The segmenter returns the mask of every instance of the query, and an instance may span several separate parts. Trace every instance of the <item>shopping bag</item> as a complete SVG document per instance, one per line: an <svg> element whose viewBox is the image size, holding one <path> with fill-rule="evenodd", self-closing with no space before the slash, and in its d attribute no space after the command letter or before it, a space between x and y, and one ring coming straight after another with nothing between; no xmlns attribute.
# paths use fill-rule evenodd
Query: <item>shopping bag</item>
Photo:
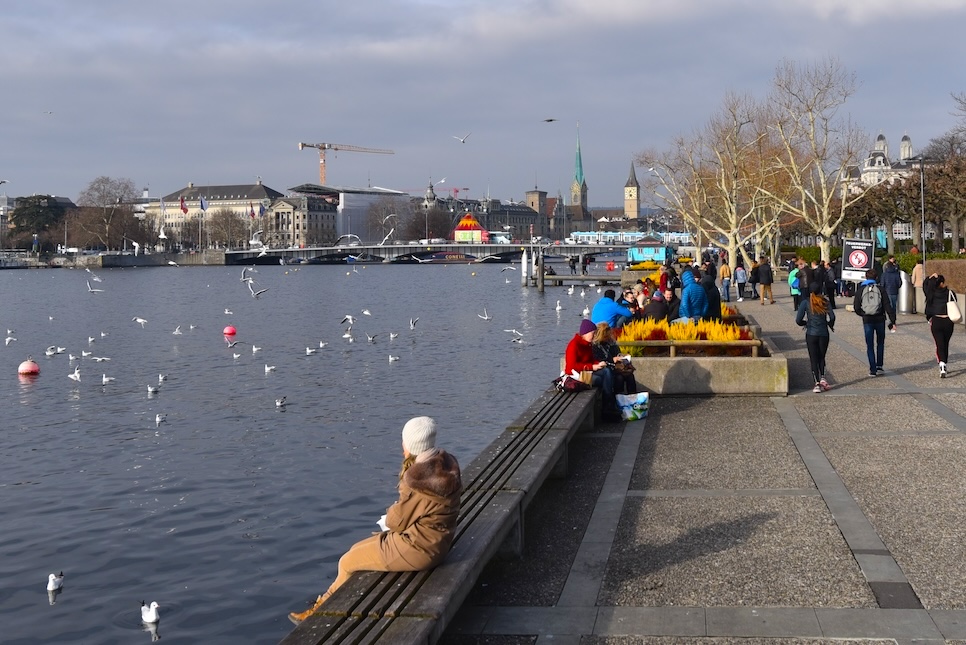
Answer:
<svg viewBox="0 0 966 645"><path fill-rule="evenodd" d="M649 393L645 392L638 392L640 393L626 395L617 393L616 397L618 406L624 419L630 421L643 419L647 416L649 405Z"/></svg>
<svg viewBox="0 0 966 645"><path fill-rule="evenodd" d="M947 315L950 321L955 323L960 321L962 318L962 314L956 301L954 293L950 289L947 304Z"/></svg>

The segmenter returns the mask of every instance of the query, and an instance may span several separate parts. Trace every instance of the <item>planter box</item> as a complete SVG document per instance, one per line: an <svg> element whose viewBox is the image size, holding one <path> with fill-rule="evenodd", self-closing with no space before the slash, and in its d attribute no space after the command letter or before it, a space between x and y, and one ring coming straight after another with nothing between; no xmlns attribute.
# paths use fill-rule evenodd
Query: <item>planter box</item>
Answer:
<svg viewBox="0 0 966 645"><path fill-rule="evenodd" d="M787 359L764 337L762 341L767 348L768 356L750 357L636 357L632 359L639 388L660 395L739 395L762 396L786 396L788 392L788 372Z"/></svg>

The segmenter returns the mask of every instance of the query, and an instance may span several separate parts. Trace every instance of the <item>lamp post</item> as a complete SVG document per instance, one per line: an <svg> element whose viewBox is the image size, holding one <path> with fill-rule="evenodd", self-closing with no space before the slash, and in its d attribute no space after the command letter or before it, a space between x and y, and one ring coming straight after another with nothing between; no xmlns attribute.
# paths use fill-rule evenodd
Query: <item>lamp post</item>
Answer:
<svg viewBox="0 0 966 645"><path fill-rule="evenodd" d="M3 232L6 227L7 229L8 221L6 195L4 195L4 202L1 208L2 208L3 220L0 224L0 251L4 250L3 249ZM0 185L8 183L8 180L0 179Z"/></svg>
<svg viewBox="0 0 966 645"><path fill-rule="evenodd" d="M926 233L925 205L924 192L924 163L926 158L922 154L906 159L908 161L918 161L920 173L920 197L921 219L921 242L922 247L921 251L923 264L923 275L929 275L926 271L926 242L927 238Z"/></svg>

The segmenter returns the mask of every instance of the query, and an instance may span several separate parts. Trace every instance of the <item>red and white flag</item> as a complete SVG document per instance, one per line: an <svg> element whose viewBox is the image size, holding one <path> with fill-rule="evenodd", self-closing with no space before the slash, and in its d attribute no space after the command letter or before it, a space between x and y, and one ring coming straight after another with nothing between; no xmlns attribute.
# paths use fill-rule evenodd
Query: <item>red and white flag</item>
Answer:
<svg viewBox="0 0 966 645"><path fill-rule="evenodd" d="M185 201L184 197L181 197L180 202L180 208L184 215L188 213L188 209L185 203Z"/></svg>
<svg viewBox="0 0 966 645"><path fill-rule="evenodd" d="M250 218L253 219L255 218L255 213L252 202L251 201L249 205L250 207Z"/></svg>

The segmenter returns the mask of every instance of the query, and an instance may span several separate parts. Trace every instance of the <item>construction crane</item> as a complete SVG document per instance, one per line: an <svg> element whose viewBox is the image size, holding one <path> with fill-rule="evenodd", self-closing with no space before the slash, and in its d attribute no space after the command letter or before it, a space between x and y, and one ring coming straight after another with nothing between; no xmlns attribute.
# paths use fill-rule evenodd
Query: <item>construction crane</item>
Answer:
<svg viewBox="0 0 966 645"><path fill-rule="evenodd" d="M443 190L443 192L447 192L452 193L453 200L457 200L461 191L467 192L471 189L467 188L448 188Z"/></svg>
<svg viewBox="0 0 966 645"><path fill-rule="evenodd" d="M315 148L319 150L320 169L319 176L321 185L325 185L326 179L326 163L325 158L327 150L338 152L342 151L385 154L395 154L392 150L368 148L345 144L325 143L304 143L300 142L298 145L299 150L306 148Z"/></svg>

